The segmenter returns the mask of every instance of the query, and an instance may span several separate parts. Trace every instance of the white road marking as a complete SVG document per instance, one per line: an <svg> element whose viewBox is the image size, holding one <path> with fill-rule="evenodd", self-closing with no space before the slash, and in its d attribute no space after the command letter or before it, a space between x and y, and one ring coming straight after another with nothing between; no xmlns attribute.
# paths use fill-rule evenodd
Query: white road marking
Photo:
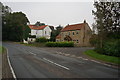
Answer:
<svg viewBox="0 0 120 80"><path fill-rule="evenodd" d="M56 63L52 61L45 58L42 58L45 60L58 66L67 70L71 70L70 69L66 67Z"/></svg>
<svg viewBox="0 0 120 80"><path fill-rule="evenodd" d="M97 63L101 63L99 62L94 60L90 60Z"/></svg>
<svg viewBox="0 0 120 80"><path fill-rule="evenodd" d="M91 61L102 64L108 66L113 66L105 63L103 63L93 60L91 60Z"/></svg>
<svg viewBox="0 0 120 80"><path fill-rule="evenodd" d="M83 60L89 60L84 58L83 58Z"/></svg>
<svg viewBox="0 0 120 80"><path fill-rule="evenodd" d="M6 47L7 53L7 57L8 63L10 67L12 74L14 79L17 80L15 73L10 62L10 60L8 54L8 49Z"/></svg>
<svg viewBox="0 0 120 80"><path fill-rule="evenodd" d="M113 66L108 64L107 64L103 64L107 66Z"/></svg>
<svg viewBox="0 0 120 80"><path fill-rule="evenodd" d="M35 53L29 52L33 55L37 55Z"/></svg>
<svg viewBox="0 0 120 80"><path fill-rule="evenodd" d="M107 64L99 62L100 61L91 60L91 61L101 64L108 66L111 66L112 68L112 65ZM77 57L75 58L80 58L84 60L90 60L82 57ZM57 54L63 54L65 53L58 52L56 51ZM71 55L71 57L75 57L75 55ZM66 56L70 56L68 55L66 54Z"/></svg>
<svg viewBox="0 0 120 80"><path fill-rule="evenodd" d="M87 59L82 57L78 57L76 58L80 58L84 60L89 60Z"/></svg>
<svg viewBox="0 0 120 80"><path fill-rule="evenodd" d="M76 57L79 58L83 58L81 57Z"/></svg>

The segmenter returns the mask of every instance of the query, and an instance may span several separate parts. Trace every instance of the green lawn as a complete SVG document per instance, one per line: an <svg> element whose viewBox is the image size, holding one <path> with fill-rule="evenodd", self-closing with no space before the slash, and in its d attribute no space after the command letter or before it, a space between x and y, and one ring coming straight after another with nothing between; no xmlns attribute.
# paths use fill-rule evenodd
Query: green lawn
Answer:
<svg viewBox="0 0 120 80"><path fill-rule="evenodd" d="M94 50L88 50L83 53L85 54L96 59L101 60L107 62L114 63L115 64L119 64L120 66L120 58L111 56L104 55L96 53Z"/></svg>
<svg viewBox="0 0 120 80"><path fill-rule="evenodd" d="M2 53L2 46L0 46L0 53Z"/></svg>

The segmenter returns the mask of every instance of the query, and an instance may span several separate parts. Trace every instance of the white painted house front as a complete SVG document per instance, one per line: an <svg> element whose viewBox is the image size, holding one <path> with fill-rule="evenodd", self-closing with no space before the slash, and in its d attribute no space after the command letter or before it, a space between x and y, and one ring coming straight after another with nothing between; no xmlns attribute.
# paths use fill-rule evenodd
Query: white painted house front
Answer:
<svg viewBox="0 0 120 80"><path fill-rule="evenodd" d="M46 37L44 38L50 39L51 31L52 31L48 25L38 26L33 25L29 25L29 27L31 30L30 36L31 35L35 35L37 39L38 38L41 37Z"/></svg>

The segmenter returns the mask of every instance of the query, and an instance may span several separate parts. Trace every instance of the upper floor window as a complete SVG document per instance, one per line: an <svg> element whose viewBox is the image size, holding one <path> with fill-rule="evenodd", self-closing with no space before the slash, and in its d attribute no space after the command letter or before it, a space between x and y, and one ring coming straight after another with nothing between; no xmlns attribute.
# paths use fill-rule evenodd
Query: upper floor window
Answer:
<svg viewBox="0 0 120 80"><path fill-rule="evenodd" d="M46 30L45 33L46 35Z"/></svg>
<svg viewBox="0 0 120 80"><path fill-rule="evenodd" d="M70 32L68 32L68 35L70 35Z"/></svg>

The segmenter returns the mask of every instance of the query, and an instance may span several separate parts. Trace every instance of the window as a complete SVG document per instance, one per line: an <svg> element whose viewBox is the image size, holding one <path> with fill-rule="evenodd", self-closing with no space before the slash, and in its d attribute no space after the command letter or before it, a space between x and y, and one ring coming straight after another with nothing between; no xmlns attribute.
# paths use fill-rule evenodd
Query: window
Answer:
<svg viewBox="0 0 120 80"><path fill-rule="evenodd" d="M70 32L68 32L68 35L70 35Z"/></svg>
<svg viewBox="0 0 120 80"><path fill-rule="evenodd" d="M75 40L77 41L78 44L79 42L79 40Z"/></svg>
<svg viewBox="0 0 120 80"><path fill-rule="evenodd" d="M46 30L45 33L46 35Z"/></svg>
<svg viewBox="0 0 120 80"><path fill-rule="evenodd" d="M78 32L75 33L78 34Z"/></svg>
<svg viewBox="0 0 120 80"><path fill-rule="evenodd" d="M73 34L74 36L74 31Z"/></svg>

